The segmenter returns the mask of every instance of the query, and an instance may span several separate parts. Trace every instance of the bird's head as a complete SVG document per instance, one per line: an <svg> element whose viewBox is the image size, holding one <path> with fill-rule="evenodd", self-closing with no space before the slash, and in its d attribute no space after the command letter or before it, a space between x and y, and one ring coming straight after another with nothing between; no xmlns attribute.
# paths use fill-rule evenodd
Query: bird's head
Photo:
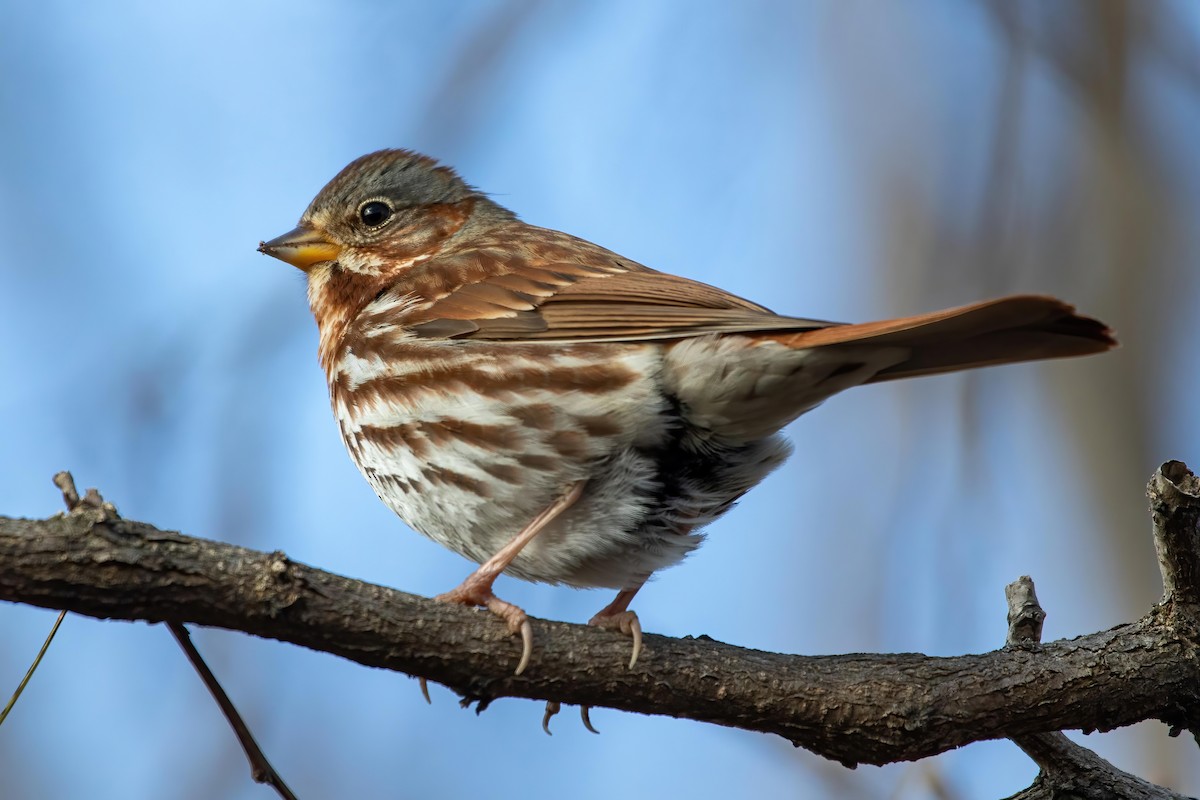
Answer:
<svg viewBox="0 0 1200 800"><path fill-rule="evenodd" d="M328 273L343 272L371 278L391 277L414 259L431 253L463 226L481 195L463 181L451 168L439 165L433 159L407 150L384 150L358 158L347 166L316 195L294 230L259 245L259 251L280 259L308 273L311 279L328 279Z"/></svg>
<svg viewBox="0 0 1200 800"><path fill-rule="evenodd" d="M347 166L316 195L294 230L259 245L259 251L291 264L307 274L309 303L320 330L319 356L327 371L331 370L350 324L368 307L418 304L444 277L424 264L446 250L448 241L514 217L463 181L453 170L428 157L408 150L384 150L358 158Z"/></svg>

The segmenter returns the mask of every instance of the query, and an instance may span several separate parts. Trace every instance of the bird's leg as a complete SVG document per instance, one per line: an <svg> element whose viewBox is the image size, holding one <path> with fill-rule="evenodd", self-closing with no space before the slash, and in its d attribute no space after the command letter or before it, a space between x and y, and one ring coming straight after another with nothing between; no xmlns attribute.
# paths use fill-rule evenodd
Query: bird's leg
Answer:
<svg viewBox="0 0 1200 800"><path fill-rule="evenodd" d="M629 605L645 581L635 586L621 590L613 601L593 617L587 624L619 632L634 639L629 668L632 669L636 663L642 649L642 632L639 620L635 612L628 610Z"/></svg>
<svg viewBox="0 0 1200 800"><path fill-rule="evenodd" d="M520 675L528 665L532 652L532 630L526 614L521 608L496 597L492 589L495 580L512 562L524 547L531 541L550 523L575 503L582 493L585 481L579 481L536 516L513 539L469 576L455 589L435 597L437 601L484 607L506 622L510 631L521 635L523 647L522 655L514 674Z"/></svg>
<svg viewBox="0 0 1200 800"><path fill-rule="evenodd" d="M611 603L595 615L587 624L609 630L616 631L632 638L633 642L629 669L633 668L639 658L642 648L642 632L639 620L635 612L629 610L628 607L634 597L644 584L644 580L633 587L621 590ZM593 733L600 733L592 724L590 718L590 706L585 705L580 707L581 719L586 729Z"/></svg>

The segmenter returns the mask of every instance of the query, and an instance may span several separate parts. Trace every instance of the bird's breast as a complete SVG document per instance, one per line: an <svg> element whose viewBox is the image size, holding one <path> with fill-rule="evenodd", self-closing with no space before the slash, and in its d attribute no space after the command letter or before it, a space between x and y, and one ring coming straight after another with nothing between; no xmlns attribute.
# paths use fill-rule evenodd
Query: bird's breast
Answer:
<svg viewBox="0 0 1200 800"><path fill-rule="evenodd" d="M393 333L361 337L342 351L330 376L331 402L350 455L383 501L413 528L475 561L486 560L567 487L578 481L595 479L604 463L652 447L667 434L661 419L666 403L660 391L661 352L657 344L577 345L413 340ZM602 545L605 535L625 535L647 511L644 502L629 508L628 498L649 494L645 484L656 479L648 467L640 468L632 460L607 478L609 498L622 482L627 496L603 509L588 499L530 545L515 568L538 580L562 580L563 562L588 556L591 541Z"/></svg>

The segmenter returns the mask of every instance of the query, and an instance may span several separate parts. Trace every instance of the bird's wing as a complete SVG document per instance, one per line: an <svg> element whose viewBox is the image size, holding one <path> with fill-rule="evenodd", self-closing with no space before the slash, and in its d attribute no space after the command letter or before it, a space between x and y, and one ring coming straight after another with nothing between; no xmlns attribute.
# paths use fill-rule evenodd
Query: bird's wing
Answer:
<svg viewBox="0 0 1200 800"><path fill-rule="evenodd" d="M636 341L682 339L710 333L752 333L764 341L776 341L795 349L871 345L911 350L907 358L871 379L879 381L988 365L1099 353L1116 345L1112 332L1101 322L1076 314L1072 306L1049 296L1017 295L904 318L855 325L781 316L764 307L706 284L652 270L597 246L565 234L524 226L522 234L528 238L465 251L428 265L436 291L423 293L433 301L405 318L405 326L420 337L501 340L582 341Z"/></svg>
<svg viewBox="0 0 1200 800"><path fill-rule="evenodd" d="M534 229L539 234L532 241L504 242L438 258L427 272L459 277L434 295L432 303L407 317L406 326L420 337L498 340L507 339L555 341L635 341L685 338L714 332L797 331L827 327L835 323L779 316L759 305L709 285L652 270L585 241L556 232Z"/></svg>

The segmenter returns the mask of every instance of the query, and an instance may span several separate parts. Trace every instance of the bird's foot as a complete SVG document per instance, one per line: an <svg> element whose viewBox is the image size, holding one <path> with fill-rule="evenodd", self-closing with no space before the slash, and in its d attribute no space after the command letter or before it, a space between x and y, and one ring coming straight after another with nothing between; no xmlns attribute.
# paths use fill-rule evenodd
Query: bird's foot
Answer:
<svg viewBox="0 0 1200 800"><path fill-rule="evenodd" d="M642 650L642 631L639 619L636 613L627 609L616 611L606 608L594 616L587 624L605 629L615 631L632 638L633 644L629 668L632 669L636 663Z"/></svg>
<svg viewBox="0 0 1200 800"><path fill-rule="evenodd" d="M466 606L487 608L491 613L505 621L510 633L520 635L522 640L522 654L514 675L520 675L528 665L532 654L533 640L532 627L525 612L520 607L497 598L491 589L494 576L481 576L474 572L460 586L434 598L438 602L461 604Z"/></svg>

